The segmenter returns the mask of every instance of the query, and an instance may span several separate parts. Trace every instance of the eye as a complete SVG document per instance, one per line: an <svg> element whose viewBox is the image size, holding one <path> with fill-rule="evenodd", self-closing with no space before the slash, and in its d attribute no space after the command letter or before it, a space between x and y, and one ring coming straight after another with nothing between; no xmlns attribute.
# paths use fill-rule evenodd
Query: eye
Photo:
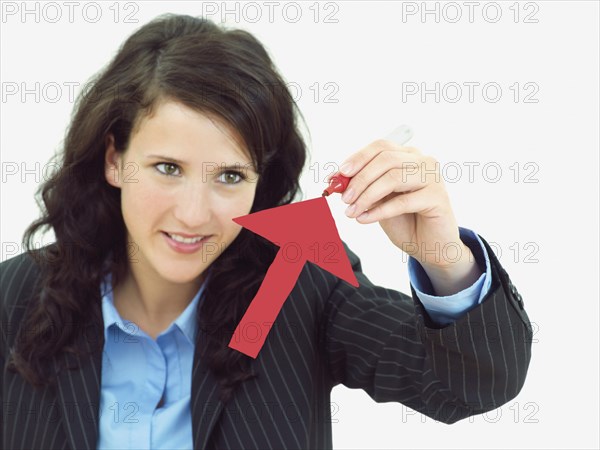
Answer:
<svg viewBox="0 0 600 450"><path fill-rule="evenodd" d="M176 164L172 163L165 162L161 162L154 165L154 166L161 175L171 177L177 175L173 175L172 172L171 168L176 168L177 170L178 166ZM163 171L158 169L158 166L160 166L163 165L168 168L167 169L164 173Z"/></svg>
<svg viewBox="0 0 600 450"><path fill-rule="evenodd" d="M239 178L240 179L236 182L230 183L226 182L223 184L238 184L242 181L247 179L246 175L242 172L234 170L230 170L222 173L221 176L225 175L229 175L228 180L232 180L231 176L234 176L232 177L238 176Z"/></svg>

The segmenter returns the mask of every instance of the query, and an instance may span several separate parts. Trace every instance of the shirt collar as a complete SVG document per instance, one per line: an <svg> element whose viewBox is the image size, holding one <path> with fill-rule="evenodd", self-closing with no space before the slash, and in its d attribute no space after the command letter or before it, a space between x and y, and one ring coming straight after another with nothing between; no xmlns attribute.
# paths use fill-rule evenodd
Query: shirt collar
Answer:
<svg viewBox="0 0 600 450"><path fill-rule="evenodd" d="M192 345L194 345L197 333L197 308L201 298L207 282L210 277L211 270L209 269L208 275L191 301L185 309L161 334L165 333L174 325L178 327L187 338ZM124 324L125 322L115 308L112 287L112 274L108 272L101 284L102 307L102 311L104 326L104 331L105 343L108 339L110 326L114 324Z"/></svg>

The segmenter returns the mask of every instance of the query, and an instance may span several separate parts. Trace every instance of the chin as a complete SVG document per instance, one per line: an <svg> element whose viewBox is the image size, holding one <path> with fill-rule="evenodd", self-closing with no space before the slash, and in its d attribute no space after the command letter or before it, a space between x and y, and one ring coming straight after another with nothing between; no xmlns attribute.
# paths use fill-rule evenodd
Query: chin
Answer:
<svg viewBox="0 0 600 450"><path fill-rule="evenodd" d="M157 271L163 279L176 284L184 284L193 282L204 273L205 268L195 268L192 262L169 264L162 261L162 267L157 267Z"/></svg>

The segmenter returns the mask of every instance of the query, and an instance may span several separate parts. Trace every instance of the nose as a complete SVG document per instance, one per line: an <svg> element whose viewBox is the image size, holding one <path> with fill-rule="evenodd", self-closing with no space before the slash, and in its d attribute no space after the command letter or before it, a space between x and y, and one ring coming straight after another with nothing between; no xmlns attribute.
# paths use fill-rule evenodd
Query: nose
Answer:
<svg viewBox="0 0 600 450"><path fill-rule="evenodd" d="M204 229L204 225L210 221L212 214L208 183L203 183L201 180L194 183L190 182L185 184L181 189L177 191L173 200L175 205L174 210L174 217L190 232L198 232Z"/></svg>

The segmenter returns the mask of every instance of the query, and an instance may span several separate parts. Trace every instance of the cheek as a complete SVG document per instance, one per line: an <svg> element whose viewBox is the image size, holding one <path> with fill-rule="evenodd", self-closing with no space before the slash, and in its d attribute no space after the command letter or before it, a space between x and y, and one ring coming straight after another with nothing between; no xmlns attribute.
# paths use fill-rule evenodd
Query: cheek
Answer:
<svg viewBox="0 0 600 450"><path fill-rule="evenodd" d="M253 204L255 191L254 189L248 189L226 198L221 195L218 195L213 199L211 209L214 215L218 220L223 228L229 233L237 235L241 231L242 227L231 219L249 214Z"/></svg>
<svg viewBox="0 0 600 450"><path fill-rule="evenodd" d="M137 227L143 227L148 225L153 216L159 215L161 210L168 207L170 200L166 192L149 183L144 183L140 180L136 183L130 183L123 187L121 192L122 210L124 218L127 224L135 225L137 223Z"/></svg>
<svg viewBox="0 0 600 450"><path fill-rule="evenodd" d="M220 217L230 217L230 218L248 214L251 210L254 199L255 190L253 189L244 189L237 192L229 198L225 199L221 198L220 200L213 202L213 209Z"/></svg>

